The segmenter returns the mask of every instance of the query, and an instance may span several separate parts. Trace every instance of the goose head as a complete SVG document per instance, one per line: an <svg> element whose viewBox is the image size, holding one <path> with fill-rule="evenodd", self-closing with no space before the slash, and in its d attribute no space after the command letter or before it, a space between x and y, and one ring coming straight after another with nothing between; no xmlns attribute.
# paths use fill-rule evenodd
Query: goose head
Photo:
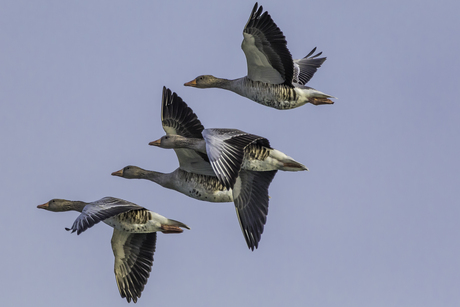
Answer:
<svg viewBox="0 0 460 307"><path fill-rule="evenodd" d="M129 165L118 171L111 173L112 176L117 176L130 179L136 179L142 177L142 176L145 172L145 170L139 167L135 166Z"/></svg>
<svg viewBox="0 0 460 307"><path fill-rule="evenodd" d="M156 146L162 148L170 149L173 148L186 148L190 147L193 143L195 139L188 138L178 135L166 135L155 141L150 142L149 145Z"/></svg>
<svg viewBox="0 0 460 307"><path fill-rule="evenodd" d="M48 202L44 204L36 206L38 207L36 208L43 209L54 212L61 212L73 210L72 201L61 199L53 199Z"/></svg>
<svg viewBox="0 0 460 307"><path fill-rule="evenodd" d="M222 79L217 78L211 75L200 75L193 80L184 84L185 86L189 86L199 88L208 88L217 87L217 85L221 83Z"/></svg>

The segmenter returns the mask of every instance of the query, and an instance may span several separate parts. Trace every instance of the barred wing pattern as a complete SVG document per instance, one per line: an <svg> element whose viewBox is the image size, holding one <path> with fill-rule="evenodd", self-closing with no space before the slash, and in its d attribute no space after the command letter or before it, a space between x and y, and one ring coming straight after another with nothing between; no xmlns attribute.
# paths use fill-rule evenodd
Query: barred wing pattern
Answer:
<svg viewBox="0 0 460 307"><path fill-rule="evenodd" d="M153 255L155 251L157 234L156 232L150 233L126 233L114 229L113 235L111 240L113 252L115 257L115 262L114 269L116 280L121 297L126 298L129 303L132 299L135 304L136 303L148 280L153 262Z"/></svg>
<svg viewBox="0 0 460 307"><path fill-rule="evenodd" d="M287 47L287 43L284 34L274 22L268 12L262 13L263 8L256 3L245 27L243 31L243 37L242 48L246 57L248 69L247 77L254 81L259 81L272 84L283 84L292 87L292 80L294 72L292 56Z"/></svg>
<svg viewBox="0 0 460 307"><path fill-rule="evenodd" d="M305 85L313 76L316 72L319 67L323 64L327 57L320 58L316 58L322 54L322 52L316 53L318 54L311 56L316 50L316 46L309 54L302 59L294 60L294 76L292 82L297 83L301 85Z"/></svg>
<svg viewBox="0 0 460 307"><path fill-rule="evenodd" d="M96 201L85 206L81 214L77 218L74 222L71 228L66 228L67 232L71 230L72 233L76 231L78 235L101 221L119 214L133 210L139 210L145 208L132 203L121 199L109 197L105 197L100 200Z"/></svg>
<svg viewBox="0 0 460 307"><path fill-rule="evenodd" d="M269 186L277 171L268 171L262 172L246 171L242 170L233 190L234 202L239 223L248 247L252 250L258 246L266 221L266 217L268 213L269 198L268 193Z"/></svg>
<svg viewBox="0 0 460 307"><path fill-rule="evenodd" d="M161 118L163 128L167 135L178 135L189 138L203 138L202 133L204 129L196 114L193 111L178 95L165 87L163 88ZM206 154L194 151L195 150L184 148L175 148L174 150L179 160L180 168L186 171L204 175L215 176L214 172L209 164L209 160Z"/></svg>
<svg viewBox="0 0 460 307"><path fill-rule="evenodd" d="M257 142L262 142L266 144L269 144L268 140L262 137L244 132L236 129L205 129L203 132L203 136L206 142L206 146L207 154L213 169L220 182L228 189L233 188L234 185L242 164L246 147L251 144Z"/></svg>
<svg viewBox="0 0 460 307"><path fill-rule="evenodd" d="M164 130L168 134L175 134L190 138L202 138L201 134L204 128L197 116L193 111L176 93L172 93L170 89L163 87L161 119Z"/></svg>

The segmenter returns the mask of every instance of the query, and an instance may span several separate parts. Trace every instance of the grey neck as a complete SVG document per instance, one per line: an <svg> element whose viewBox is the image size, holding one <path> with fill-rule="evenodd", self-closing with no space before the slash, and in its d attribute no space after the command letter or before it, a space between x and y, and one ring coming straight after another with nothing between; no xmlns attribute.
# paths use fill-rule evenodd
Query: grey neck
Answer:
<svg viewBox="0 0 460 307"><path fill-rule="evenodd" d="M185 148L192 149L199 152L206 153L206 144L204 140L205 139L197 138L182 138L184 139L179 139L175 141L175 147L178 148Z"/></svg>
<svg viewBox="0 0 460 307"><path fill-rule="evenodd" d="M82 212L83 208L87 205L87 203L80 201L71 201L70 204L70 210L79 211L77 212Z"/></svg>
<svg viewBox="0 0 460 307"><path fill-rule="evenodd" d="M144 179L152 181L164 187L169 188L171 179L171 173L164 173L153 171L146 170L142 170L139 174L139 179Z"/></svg>
<svg viewBox="0 0 460 307"><path fill-rule="evenodd" d="M224 89L234 91L234 86L236 81L240 79L231 80L222 78L216 78L216 80L212 83L212 87Z"/></svg>

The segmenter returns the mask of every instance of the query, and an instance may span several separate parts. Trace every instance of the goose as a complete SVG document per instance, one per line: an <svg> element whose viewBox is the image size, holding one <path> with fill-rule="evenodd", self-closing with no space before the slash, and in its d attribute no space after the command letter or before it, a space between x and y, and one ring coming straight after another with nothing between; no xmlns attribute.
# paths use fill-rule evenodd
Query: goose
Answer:
<svg viewBox="0 0 460 307"><path fill-rule="evenodd" d="M166 135L148 144L164 148L173 148L178 156L194 157L192 158L179 158L181 165L187 163L183 168L198 167L194 165L201 165L197 171L209 175L215 175L226 188L232 188L241 169L260 172L277 170L290 171L303 171L309 169L302 164L278 150L271 148L269 141L265 138L235 129L221 129L217 128L205 129L194 112L175 92L163 86L161 118L162 125ZM211 164L212 170L208 169ZM193 166L188 165L193 163Z"/></svg>
<svg viewBox="0 0 460 307"><path fill-rule="evenodd" d="M334 104L329 98L337 98L304 85L313 77L313 75L327 58L318 58L322 52L313 55L316 51L316 47L305 57L294 61L288 49L286 39L282 32L274 22L268 12L263 13L263 7L256 2L243 31L243 41L241 47L246 56L248 72L247 76L232 80L217 78L211 75L201 75L183 85L199 88L219 88L229 90L261 104L281 110L292 109L310 103L315 105Z"/></svg>
<svg viewBox="0 0 460 307"><path fill-rule="evenodd" d="M128 165L122 169L114 172L110 175L130 179L142 179L149 180L156 183L165 188L172 189L192 198L203 201L214 202L233 202L233 194L231 189L228 189L220 183L217 177L211 176L185 171L180 167L170 173L164 173L148 170L132 165Z"/></svg>
<svg viewBox="0 0 460 307"><path fill-rule="evenodd" d="M121 297L136 303L148 280L153 262L153 256L156 244L157 232L170 233L181 233L183 228L190 229L187 225L175 220L169 219L138 205L121 199L110 197L105 197L97 201L91 202L73 201L62 199L53 199L44 204L37 206L37 208L54 212L77 211L81 213L74 222L71 228L66 228L66 230L79 234L90 228L101 221L114 228L111 244L115 258L115 264L114 269L116 280Z"/></svg>
<svg viewBox="0 0 460 307"><path fill-rule="evenodd" d="M249 249L253 250L258 248L258 244L261 238L268 213L268 207L269 201L268 190L269 186L277 171L258 172L241 170L233 189L228 189L220 182L216 176L205 175L184 170L180 167L170 173L163 173L154 171L146 170L136 166L130 165L120 170L113 172L111 175L129 179L145 179L156 183L166 188L171 189L198 200L212 202L234 202L235 207L238 220L246 242ZM184 157L178 154L179 160L184 159Z"/></svg>

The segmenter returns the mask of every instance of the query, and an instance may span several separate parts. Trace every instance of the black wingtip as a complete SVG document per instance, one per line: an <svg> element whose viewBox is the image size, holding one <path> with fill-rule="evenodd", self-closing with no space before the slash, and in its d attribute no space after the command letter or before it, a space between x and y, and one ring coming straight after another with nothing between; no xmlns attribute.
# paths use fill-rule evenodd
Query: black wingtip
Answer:
<svg viewBox="0 0 460 307"><path fill-rule="evenodd" d="M322 56L322 51L314 55L312 55L316 50L316 46L308 55L303 58L308 58L313 59L319 57L321 54Z"/></svg>
<svg viewBox="0 0 460 307"><path fill-rule="evenodd" d="M67 231L71 231L71 233L73 233L77 230L76 229L70 228L65 227L66 232ZM77 232L77 235L81 233L82 232Z"/></svg>
<svg viewBox="0 0 460 307"><path fill-rule="evenodd" d="M163 127L168 126L178 129L177 134L187 137L198 138L202 138L202 132L204 128L196 115L193 111L178 94L165 87L163 89L161 113L161 119Z"/></svg>
<svg viewBox="0 0 460 307"><path fill-rule="evenodd" d="M316 51L317 47L316 46L309 52L311 53L307 54L308 55L304 57L306 58L310 56Z"/></svg>
<svg viewBox="0 0 460 307"><path fill-rule="evenodd" d="M171 95L172 91L164 86L163 85L162 100L162 105L167 105L168 103L171 99Z"/></svg>
<svg viewBox="0 0 460 307"><path fill-rule="evenodd" d="M258 7L258 2L256 2L252 10L249 20L253 19L257 19L262 13L263 9L263 6Z"/></svg>
<svg viewBox="0 0 460 307"><path fill-rule="evenodd" d="M245 235L246 242L248 246L248 248L252 251L253 251L258 248L258 244L261 238L261 234L259 234L258 238L254 237L255 230L254 229L250 236L249 234ZM263 230L262 231L263 233Z"/></svg>

